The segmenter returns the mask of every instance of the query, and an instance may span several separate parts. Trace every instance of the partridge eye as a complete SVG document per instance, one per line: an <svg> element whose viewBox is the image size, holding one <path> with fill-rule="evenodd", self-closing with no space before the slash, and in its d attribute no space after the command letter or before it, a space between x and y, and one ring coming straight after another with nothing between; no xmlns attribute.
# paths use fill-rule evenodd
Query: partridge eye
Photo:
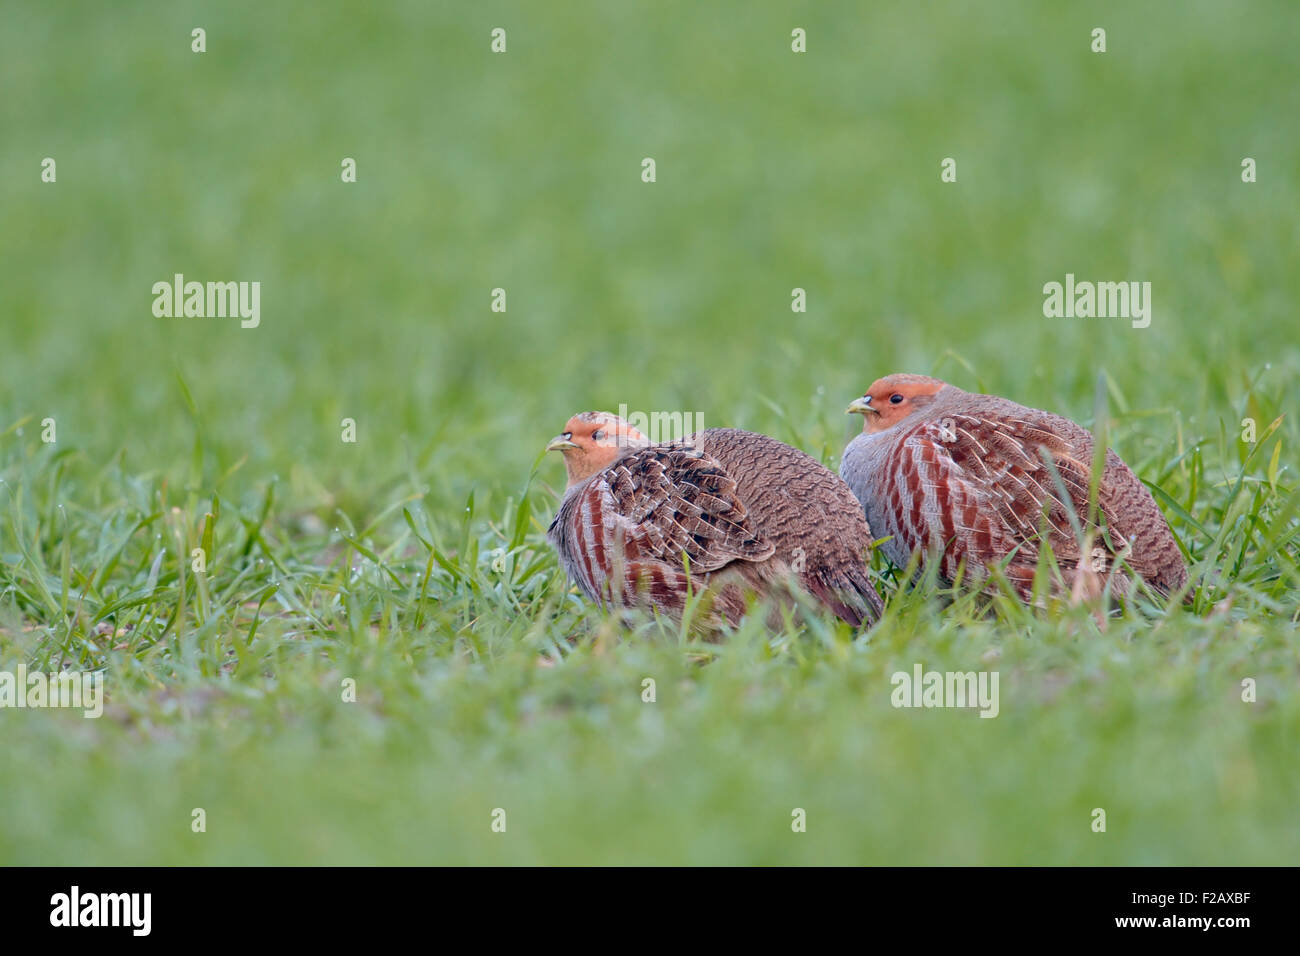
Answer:
<svg viewBox="0 0 1300 956"><path fill-rule="evenodd" d="M602 440L605 436L604 430L596 430L592 435L592 439L598 442Z"/></svg>
<svg viewBox="0 0 1300 956"><path fill-rule="evenodd" d="M896 393L891 396L889 400L891 404L900 404L903 400L903 395Z"/></svg>

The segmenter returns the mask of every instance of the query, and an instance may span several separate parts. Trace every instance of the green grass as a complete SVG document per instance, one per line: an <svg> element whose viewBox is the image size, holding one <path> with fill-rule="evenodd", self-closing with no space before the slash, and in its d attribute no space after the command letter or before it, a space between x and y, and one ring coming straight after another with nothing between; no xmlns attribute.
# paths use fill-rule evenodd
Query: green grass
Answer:
<svg viewBox="0 0 1300 956"><path fill-rule="evenodd" d="M1300 194L1292 3L852 4L411 3L343 11L314 4L27 5L7 11L0 56L0 110L0 318L0 667L102 669L110 698L100 721L59 710L0 710L0 863L1293 863L1300 851L1297 675L1300 506L1295 252ZM878 375L921 371L1106 427L1112 446L1153 486L1199 582L1192 607L1126 606L1100 629L1084 607L1035 610L904 587L881 565L886 619L862 635L824 617L771 633L756 619L717 644L650 621L629 631L571 592L543 536L564 471L540 449L576 410L698 410L707 423L765 431L835 465L854 425L841 410ZM913 667L1000 672L1001 715L892 708L890 675ZM261 280L263 321L153 318L150 286L178 271L195 280ZM1146 330L1119 320L1043 318L1043 283L1079 279L1152 281L1155 317ZM487 52L494 26L508 29L508 54ZM1108 53L1088 52L1092 27L1108 28ZM808 29L808 54L790 53L792 27ZM342 157L358 159L358 183L339 182ZM192 27L207 28L208 53L190 53ZM1258 160L1259 182L1240 182L1242 157ZM58 183L39 182L43 157L57 159ZM958 159L958 183L939 182L945 156ZM808 290L808 313L789 311L793 287ZM657 159L657 183L639 181L644 156ZM340 441L341 419L357 420L358 442ZM209 570L193 574L188 555L203 546ZM495 287L507 289L508 312L489 311ZM807 810L807 833L791 833L793 808ZM490 831L493 808L507 810L507 833ZM194 807L206 809L207 833L190 832ZM1107 809L1107 833L1091 832L1094 807Z"/></svg>

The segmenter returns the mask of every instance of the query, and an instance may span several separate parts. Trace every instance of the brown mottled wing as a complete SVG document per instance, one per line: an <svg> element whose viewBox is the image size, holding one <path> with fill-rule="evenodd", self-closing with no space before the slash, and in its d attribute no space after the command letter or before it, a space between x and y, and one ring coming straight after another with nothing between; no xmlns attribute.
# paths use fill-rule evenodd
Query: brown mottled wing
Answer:
<svg viewBox="0 0 1300 956"><path fill-rule="evenodd" d="M872 536L862 509L845 482L809 455L769 436L733 429L709 429L694 437L706 452L718 460L738 482L739 491L761 536L775 546L775 560L795 573L801 586L839 617L855 626L878 620L883 607L868 574Z"/></svg>
<svg viewBox="0 0 1300 956"><path fill-rule="evenodd" d="M1182 552L1154 498L1146 486L1113 451L1108 451L1107 462L1100 491L1100 499L1110 530L1129 544L1123 560L1158 590L1167 594L1182 588L1188 583L1188 571Z"/></svg>
<svg viewBox="0 0 1300 956"><path fill-rule="evenodd" d="M651 603L670 611L681 607L689 583L685 570L688 560L691 576L713 572L735 561L763 561L773 553L773 546L761 538L737 493L736 481L713 459L684 448L657 445L632 452L567 494L549 532L572 576L593 600L634 604L647 594Z"/></svg>
<svg viewBox="0 0 1300 956"><path fill-rule="evenodd" d="M629 557L653 557L679 565L688 557L692 571L712 572L736 560L757 561L771 556L774 547L759 536L739 496L736 482L713 458L685 449L659 446L641 450L623 458L604 473L616 515L626 520L626 547Z"/></svg>

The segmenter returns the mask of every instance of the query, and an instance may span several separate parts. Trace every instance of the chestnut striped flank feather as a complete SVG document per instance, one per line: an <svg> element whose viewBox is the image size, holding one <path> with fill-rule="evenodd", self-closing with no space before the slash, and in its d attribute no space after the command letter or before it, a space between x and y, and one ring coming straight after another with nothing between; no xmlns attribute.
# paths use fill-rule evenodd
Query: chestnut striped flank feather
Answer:
<svg viewBox="0 0 1300 956"><path fill-rule="evenodd" d="M766 436L728 429L711 429L678 443L623 448L605 468L571 482L548 533L570 576L588 597L608 607L652 608L679 618L690 593L707 590L711 606L707 624L738 623L752 594L781 597L793 586L800 587L854 626L877 619L881 605L865 569L871 537L861 510L843 482L807 455ZM580 446L571 453L583 455L583 437L568 429L569 441Z"/></svg>

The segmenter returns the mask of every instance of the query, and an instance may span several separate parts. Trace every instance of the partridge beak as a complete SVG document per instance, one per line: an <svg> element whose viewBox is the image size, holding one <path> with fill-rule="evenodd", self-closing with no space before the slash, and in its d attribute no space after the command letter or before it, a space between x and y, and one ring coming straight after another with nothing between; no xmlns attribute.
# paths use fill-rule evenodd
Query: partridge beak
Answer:
<svg viewBox="0 0 1300 956"><path fill-rule="evenodd" d="M555 437L546 445L546 451L562 451L579 447L577 444L571 441L567 433Z"/></svg>
<svg viewBox="0 0 1300 956"><path fill-rule="evenodd" d="M870 405L871 400L870 396L865 396L856 399L850 403L846 410L846 414L862 414L865 418L866 413L879 414L878 410L874 408Z"/></svg>

